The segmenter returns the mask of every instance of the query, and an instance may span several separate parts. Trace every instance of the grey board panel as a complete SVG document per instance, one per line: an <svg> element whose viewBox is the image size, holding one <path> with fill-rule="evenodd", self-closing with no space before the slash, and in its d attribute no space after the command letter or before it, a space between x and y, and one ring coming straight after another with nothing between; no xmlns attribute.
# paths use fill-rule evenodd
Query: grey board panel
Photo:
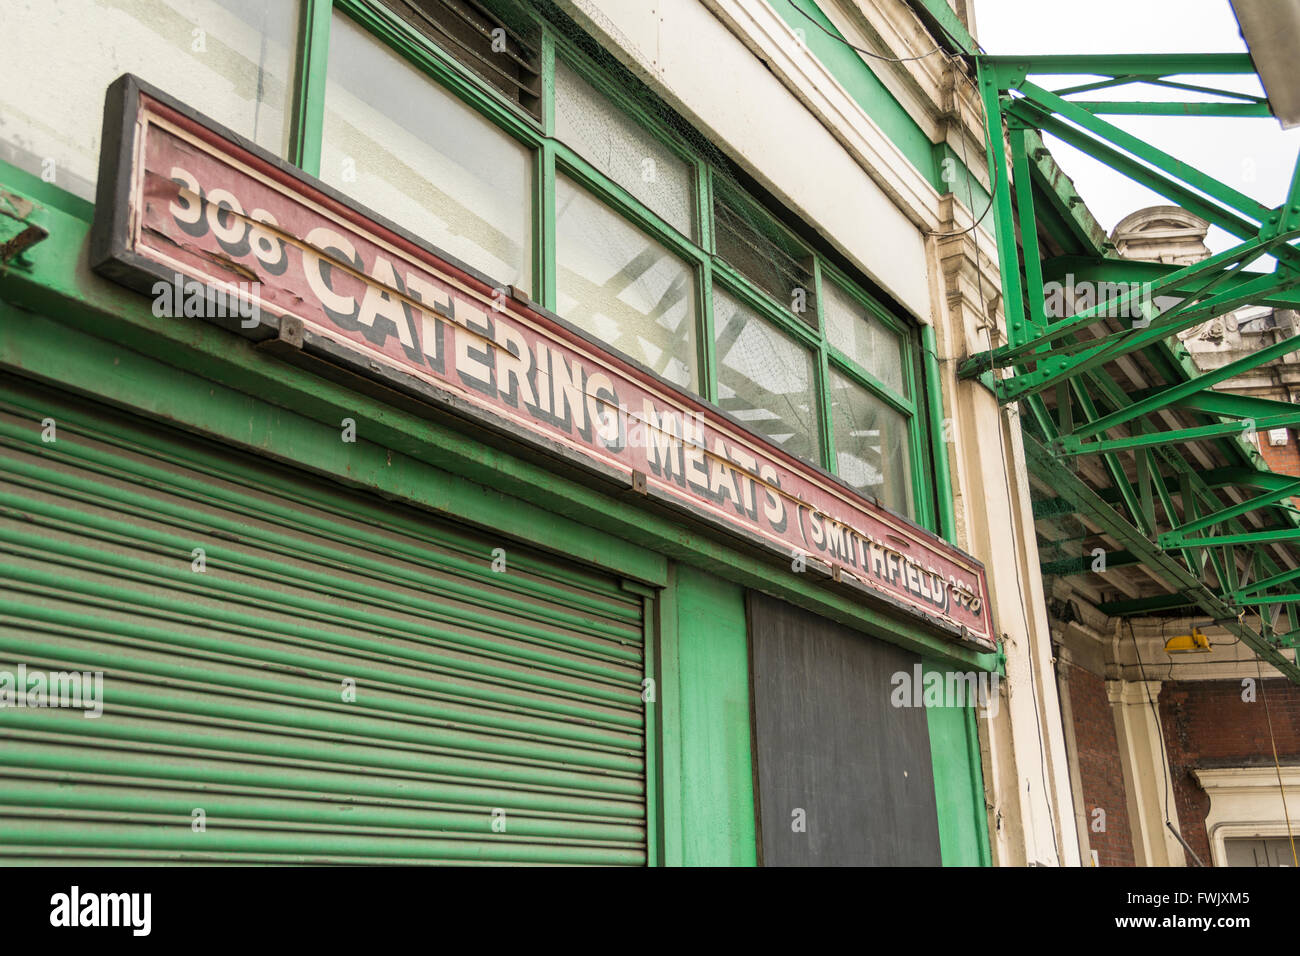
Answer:
<svg viewBox="0 0 1300 956"><path fill-rule="evenodd" d="M921 707L893 707L890 701L893 674L913 675L918 656L752 590L748 602L752 670L757 791L762 860L765 865L941 865L933 773L926 714ZM804 810L807 832L796 831L795 811Z"/></svg>

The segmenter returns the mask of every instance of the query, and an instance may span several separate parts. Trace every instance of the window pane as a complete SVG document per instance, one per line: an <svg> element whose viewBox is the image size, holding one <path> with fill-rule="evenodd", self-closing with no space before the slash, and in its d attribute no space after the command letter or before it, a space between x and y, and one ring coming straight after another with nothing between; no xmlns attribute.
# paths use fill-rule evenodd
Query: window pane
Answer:
<svg viewBox="0 0 1300 956"><path fill-rule="evenodd" d="M754 431L798 457L820 464L820 448L814 386L814 362L812 353L776 327L721 291L716 291L714 298L714 324L718 369L719 405Z"/></svg>
<svg viewBox="0 0 1300 956"><path fill-rule="evenodd" d="M355 199L501 283L531 290L531 154L524 147L342 15L335 15L331 28L320 178Z"/></svg>
<svg viewBox="0 0 1300 956"><path fill-rule="evenodd" d="M556 198L557 227L558 315L645 365L664 378L687 389L697 390L694 274L688 265L565 177L557 175Z"/></svg>
<svg viewBox="0 0 1300 956"><path fill-rule="evenodd" d="M50 0L27 3L0 1L0 34L4 47L0 101L0 158L91 201L97 176L105 92L110 82L129 71L276 154L286 155L298 10L296 2L267 3L257 0Z"/></svg>
<svg viewBox="0 0 1300 956"><path fill-rule="evenodd" d="M830 373L832 420L839 477L863 494L875 497L892 510L912 517L911 500L910 443L906 417L833 368Z"/></svg>
<svg viewBox="0 0 1300 956"><path fill-rule="evenodd" d="M902 341L900 337L877 320L855 300L830 282L823 282L827 336L830 343L890 388L903 395L907 395L905 384Z"/></svg>
<svg viewBox="0 0 1300 956"><path fill-rule="evenodd" d="M773 297L783 308L815 329L817 312L814 292L812 254L783 232L769 216L759 211L752 204L718 191L713 203L716 253L726 262Z"/></svg>
<svg viewBox="0 0 1300 956"><path fill-rule="evenodd" d="M651 135L558 59L555 66L555 114L556 136L686 236L693 236L692 191L692 172L689 165Z"/></svg>

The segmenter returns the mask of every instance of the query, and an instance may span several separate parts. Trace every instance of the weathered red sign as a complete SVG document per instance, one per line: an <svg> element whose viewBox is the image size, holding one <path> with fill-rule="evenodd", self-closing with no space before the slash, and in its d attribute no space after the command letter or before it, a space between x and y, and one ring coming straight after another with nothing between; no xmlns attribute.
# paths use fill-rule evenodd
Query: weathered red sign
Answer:
<svg viewBox="0 0 1300 956"><path fill-rule="evenodd" d="M402 388L521 441L532 442L718 528L779 553L784 560L920 616L966 644L994 647L985 576L979 562L748 431L720 411L594 342L556 317L427 247L415 238L135 79L123 76L110 91L93 254L96 271L152 294L158 314L202 316L255 338L273 337L313 355Z"/></svg>

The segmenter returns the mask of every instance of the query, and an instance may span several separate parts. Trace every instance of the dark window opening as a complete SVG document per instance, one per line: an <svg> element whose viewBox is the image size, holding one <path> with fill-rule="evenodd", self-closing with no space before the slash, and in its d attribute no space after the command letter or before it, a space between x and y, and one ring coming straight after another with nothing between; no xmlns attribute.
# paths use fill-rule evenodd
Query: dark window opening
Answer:
<svg viewBox="0 0 1300 956"><path fill-rule="evenodd" d="M541 116L541 62L536 25L527 16L511 17L510 23L475 0L384 0L385 4L399 14L419 31L498 91L536 118Z"/></svg>

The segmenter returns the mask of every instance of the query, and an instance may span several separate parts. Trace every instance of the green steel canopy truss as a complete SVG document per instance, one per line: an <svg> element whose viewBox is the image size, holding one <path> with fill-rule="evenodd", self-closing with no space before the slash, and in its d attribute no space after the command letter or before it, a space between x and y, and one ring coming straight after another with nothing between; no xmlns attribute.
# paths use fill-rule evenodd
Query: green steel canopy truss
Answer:
<svg viewBox="0 0 1300 956"><path fill-rule="evenodd" d="M1199 372L1174 335L1245 305L1300 309L1300 161L1283 203L1270 208L1104 119L1108 115L1268 117L1267 99L1184 79L1255 74L1248 54L1005 57L973 55L984 109L1007 334L1006 343L963 362L961 375L982 377L1002 403L1021 402L1028 467L1058 498L1035 503L1035 518L1072 514L1120 545L1108 568L1141 566L1171 592L1102 605L1111 614L1135 614L1187 608L1224 626L1298 684L1300 669L1282 651L1300 644L1300 526L1291 496L1300 497L1300 481L1259 468L1242 435L1275 427L1300 426L1300 406L1216 391L1213 386L1300 349L1300 335L1292 335L1215 371ZM1118 259L1042 145L1046 132L1236 237L1235 247L1188 266ZM1048 305L1047 285L1066 278L1116 292L1063 317ZM1187 98L1179 102L1104 99L1118 88L1137 85L1178 91ZM1089 564L1084 557L1043 563L1044 574L1086 573ZM1091 458L1110 483L1084 480L1078 463ZM1135 390L1119 373L1140 368L1148 387ZM1091 82L1053 89L1053 77L1097 77ZM1202 465L1209 452L1219 466Z"/></svg>

